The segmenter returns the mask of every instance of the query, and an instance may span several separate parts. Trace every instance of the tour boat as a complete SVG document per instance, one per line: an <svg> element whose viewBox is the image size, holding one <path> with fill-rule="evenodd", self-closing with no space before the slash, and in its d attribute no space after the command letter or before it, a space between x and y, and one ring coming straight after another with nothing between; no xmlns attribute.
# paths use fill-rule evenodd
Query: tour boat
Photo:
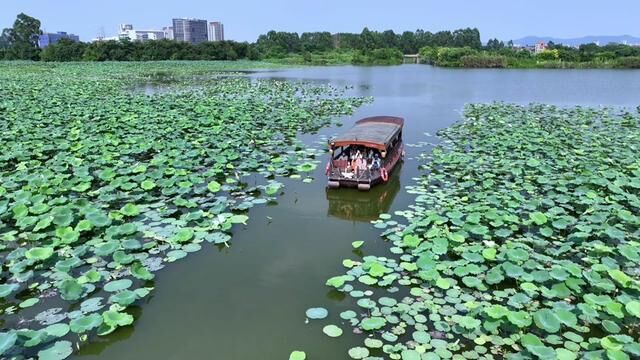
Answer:
<svg viewBox="0 0 640 360"><path fill-rule="evenodd" d="M403 157L404 151L402 140L403 118L388 116L377 116L362 119L356 122L353 127L338 137L329 140L329 145L331 157L326 167L326 174L328 178L328 184L329 188L350 187L356 187L360 190L368 190L376 184L387 182L390 174Z"/></svg>

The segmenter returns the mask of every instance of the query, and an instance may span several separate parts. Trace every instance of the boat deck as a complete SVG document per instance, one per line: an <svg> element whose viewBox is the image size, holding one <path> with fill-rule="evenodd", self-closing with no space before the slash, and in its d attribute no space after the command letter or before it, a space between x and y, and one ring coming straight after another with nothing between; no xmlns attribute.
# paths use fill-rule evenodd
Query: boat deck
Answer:
<svg viewBox="0 0 640 360"><path fill-rule="evenodd" d="M329 165L329 170L327 175L330 187L357 187L362 190L367 190L372 186L384 181L382 177L381 169L370 170L370 169L359 170L351 172L346 172L348 160L333 159ZM401 141L388 155L382 164L382 168L386 170L390 175L396 165L402 157L403 148Z"/></svg>

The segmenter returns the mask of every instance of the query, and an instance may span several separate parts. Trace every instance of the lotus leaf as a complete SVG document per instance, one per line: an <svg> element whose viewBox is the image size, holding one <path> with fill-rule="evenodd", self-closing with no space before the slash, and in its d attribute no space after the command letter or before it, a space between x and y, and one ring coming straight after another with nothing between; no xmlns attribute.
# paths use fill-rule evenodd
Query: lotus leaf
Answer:
<svg viewBox="0 0 640 360"><path fill-rule="evenodd" d="M133 318L131 315L117 311L109 310L110 311L105 311L102 315L104 323L108 326L113 327L124 326L129 325L133 322Z"/></svg>
<svg viewBox="0 0 640 360"><path fill-rule="evenodd" d="M18 289L19 285L15 284L0 284L0 298L4 298L8 296L10 294L17 289Z"/></svg>
<svg viewBox="0 0 640 360"><path fill-rule="evenodd" d="M156 186L155 182L151 180L145 180L140 183L140 187L145 190L151 190L155 188Z"/></svg>
<svg viewBox="0 0 640 360"><path fill-rule="evenodd" d="M207 187L209 191L215 193L220 191L221 189L221 184L214 180L208 183Z"/></svg>
<svg viewBox="0 0 640 360"><path fill-rule="evenodd" d="M118 292L116 294L112 295L109 299L110 302L120 304L118 305L125 306L125 307L133 303L137 298L137 297L136 293L130 290L126 290Z"/></svg>
<svg viewBox="0 0 640 360"><path fill-rule="evenodd" d="M419 353L415 350L403 350L401 354L401 359L404 360L420 360L421 358L420 353Z"/></svg>
<svg viewBox="0 0 640 360"><path fill-rule="evenodd" d="M108 292L115 292L127 289L132 286L132 281L128 279L121 279L119 280L115 280L108 283L104 285L103 289Z"/></svg>
<svg viewBox="0 0 640 360"><path fill-rule="evenodd" d="M338 337L342 335L343 331L338 327L334 325L328 325L323 328L323 331L327 336L332 337Z"/></svg>
<svg viewBox="0 0 640 360"><path fill-rule="evenodd" d="M49 335L55 337L62 337L66 335L69 331L70 330L69 325L63 323L59 323L57 324L53 324L48 326L43 330Z"/></svg>
<svg viewBox="0 0 640 360"><path fill-rule="evenodd" d="M20 308L27 308L32 306L38 303L40 299L36 298L30 298L21 302L19 305Z"/></svg>
<svg viewBox="0 0 640 360"><path fill-rule="evenodd" d="M334 288L339 288L343 286L346 280L346 277L344 276L336 276L331 278L326 281L326 285L336 287Z"/></svg>
<svg viewBox="0 0 640 360"><path fill-rule="evenodd" d="M38 358L41 360L60 360L66 358L73 353L72 343L68 341L57 341L54 345L44 350L38 351Z"/></svg>
<svg viewBox="0 0 640 360"><path fill-rule="evenodd" d="M290 360L306 360L306 353L302 351L294 351L290 354L289 359Z"/></svg>
<svg viewBox="0 0 640 360"><path fill-rule="evenodd" d="M354 312L355 311L349 310L345 311L340 313L340 317L345 320L349 320L354 318L358 315Z"/></svg>
<svg viewBox="0 0 640 360"><path fill-rule="evenodd" d="M141 280L150 280L154 278L154 275L143 265L139 262L135 262L131 264L131 266L130 271L133 276Z"/></svg>
<svg viewBox="0 0 640 360"><path fill-rule="evenodd" d="M15 332L11 331L12 332L4 332L0 333L0 355L2 355L9 349L14 345L17 339L17 335Z"/></svg>
<svg viewBox="0 0 640 360"><path fill-rule="evenodd" d="M77 300L81 298L83 293L84 293L84 289L80 283L74 279L68 279L61 282L59 286L60 293L62 298L66 300Z"/></svg>
<svg viewBox="0 0 640 360"><path fill-rule="evenodd" d="M369 351L367 348L361 347L355 347L350 349L349 348L348 355L353 359L363 359L369 356Z"/></svg>
<svg viewBox="0 0 640 360"><path fill-rule="evenodd" d="M47 247L36 247L29 249L25 254L26 258L30 259L34 259L42 261L47 259L53 255L53 248Z"/></svg>
<svg viewBox="0 0 640 360"><path fill-rule="evenodd" d="M380 329L386 325L386 322L384 318L378 317L368 317L370 318L366 318L361 321L360 326L365 330L376 330Z"/></svg>
<svg viewBox="0 0 640 360"><path fill-rule="evenodd" d="M71 320L70 324L70 330L75 333L81 334L89 331L101 325L103 321L103 317L98 314L93 313L89 315L84 316Z"/></svg>
<svg viewBox="0 0 640 360"><path fill-rule="evenodd" d="M372 349L382 348L383 347L383 343L381 340L370 338L366 338L364 341L365 346Z"/></svg>
<svg viewBox="0 0 640 360"><path fill-rule="evenodd" d="M636 317L640 317L640 301L634 300L633 301L629 301L625 306L626 311L630 314Z"/></svg>
<svg viewBox="0 0 640 360"><path fill-rule="evenodd" d="M126 216L130 216L130 217L139 215L140 211L137 205L130 203L128 203L120 209L120 213Z"/></svg>
<svg viewBox="0 0 640 360"><path fill-rule="evenodd" d="M230 217L229 221L234 224L245 224L246 226L246 221L248 220L248 216L244 215L234 215Z"/></svg>
<svg viewBox="0 0 640 360"><path fill-rule="evenodd" d="M560 321L557 316L552 310L546 309L536 311L533 315L533 318L536 325L539 328L552 333L558 332L560 329Z"/></svg>
<svg viewBox="0 0 640 360"><path fill-rule="evenodd" d="M328 316L328 312L326 309L322 308L310 308L306 310L306 317L310 319L323 319L327 317Z"/></svg>

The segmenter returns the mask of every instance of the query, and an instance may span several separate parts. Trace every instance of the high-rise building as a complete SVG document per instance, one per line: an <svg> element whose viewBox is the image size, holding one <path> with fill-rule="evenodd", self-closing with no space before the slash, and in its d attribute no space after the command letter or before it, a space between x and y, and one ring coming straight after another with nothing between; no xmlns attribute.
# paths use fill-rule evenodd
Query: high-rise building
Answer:
<svg viewBox="0 0 640 360"><path fill-rule="evenodd" d="M207 41L208 37L207 24L206 20L179 18L173 18L173 26L174 40L196 44Z"/></svg>
<svg viewBox="0 0 640 360"><path fill-rule="evenodd" d="M73 34L69 34L65 32L58 32L54 33L44 33L38 36L38 44L39 48L43 49L50 45L56 44L58 42L62 39L68 39L74 41L79 41L79 37Z"/></svg>
<svg viewBox="0 0 640 360"><path fill-rule="evenodd" d="M120 24L120 30L118 36L119 40L128 39L131 41L140 41L157 40L161 40L165 38L165 32L161 30L135 30L131 24Z"/></svg>
<svg viewBox="0 0 640 360"><path fill-rule="evenodd" d="M224 35L224 25L220 22L215 21L217 22L210 22L209 24L208 35L208 40L211 41L223 41L225 40Z"/></svg>

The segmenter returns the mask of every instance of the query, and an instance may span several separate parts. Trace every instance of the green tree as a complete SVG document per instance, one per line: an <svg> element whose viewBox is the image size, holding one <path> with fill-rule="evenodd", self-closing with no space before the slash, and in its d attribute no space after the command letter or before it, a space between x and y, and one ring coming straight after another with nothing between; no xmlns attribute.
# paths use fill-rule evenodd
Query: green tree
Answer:
<svg viewBox="0 0 640 360"><path fill-rule="evenodd" d="M279 58L291 53L298 53L301 49L300 39L297 33L279 32L273 30L259 37L256 43L257 47L261 54L268 58Z"/></svg>
<svg viewBox="0 0 640 360"><path fill-rule="evenodd" d="M330 32L305 32L300 37L301 48L303 52L324 52L329 51L333 49L333 38Z"/></svg>
<svg viewBox="0 0 640 360"><path fill-rule="evenodd" d="M341 49L358 49L360 45L360 35L351 33L338 33L333 36L333 38L336 48Z"/></svg>
<svg viewBox="0 0 640 360"><path fill-rule="evenodd" d="M482 46L479 30L476 28L466 28L464 29L459 29L454 31L452 35L453 36L452 43L447 44L441 46L465 47L469 47L475 49L480 49Z"/></svg>
<svg viewBox="0 0 640 360"><path fill-rule="evenodd" d="M426 46L443 47L450 47L454 45L454 38L453 34L449 31L440 31L436 33L435 32L431 38L430 44L424 45Z"/></svg>
<svg viewBox="0 0 640 360"><path fill-rule="evenodd" d="M374 34L366 27L362 30L362 31L360 35L360 49L361 49L366 52L365 53L372 50L376 47Z"/></svg>
<svg viewBox="0 0 640 360"><path fill-rule="evenodd" d="M10 29L6 28L5 28L0 35L0 60L4 59L10 45L9 39L9 35Z"/></svg>
<svg viewBox="0 0 640 360"><path fill-rule="evenodd" d="M29 16L21 12L17 17L11 29L9 30L8 35L9 49L6 56L10 59L39 60L38 37L42 32L40 29L41 22L37 19Z"/></svg>
<svg viewBox="0 0 640 360"><path fill-rule="evenodd" d="M86 49L87 45L83 43L73 41L69 39L61 39L58 43L47 46L40 54L41 61L54 61L59 62L74 61L78 61L82 60L83 55Z"/></svg>
<svg viewBox="0 0 640 360"><path fill-rule="evenodd" d="M404 31L400 37L399 43L399 47L404 54L415 54L418 52L418 48L416 38L416 34L410 31Z"/></svg>
<svg viewBox="0 0 640 360"><path fill-rule="evenodd" d="M7 49L10 45L10 43L9 38L11 29L7 28L5 28L0 35L0 49Z"/></svg>
<svg viewBox="0 0 640 360"><path fill-rule="evenodd" d="M492 51L500 50L504 48L505 46L503 42L498 40L499 39L490 39L487 43L486 49Z"/></svg>
<svg viewBox="0 0 640 360"><path fill-rule="evenodd" d="M381 42L382 48L397 48L398 46L398 38L394 32L393 30L385 30L381 35Z"/></svg>
<svg viewBox="0 0 640 360"><path fill-rule="evenodd" d="M560 56L560 54L559 50L555 49L549 49L541 52L536 55L538 59L543 60L558 60Z"/></svg>

